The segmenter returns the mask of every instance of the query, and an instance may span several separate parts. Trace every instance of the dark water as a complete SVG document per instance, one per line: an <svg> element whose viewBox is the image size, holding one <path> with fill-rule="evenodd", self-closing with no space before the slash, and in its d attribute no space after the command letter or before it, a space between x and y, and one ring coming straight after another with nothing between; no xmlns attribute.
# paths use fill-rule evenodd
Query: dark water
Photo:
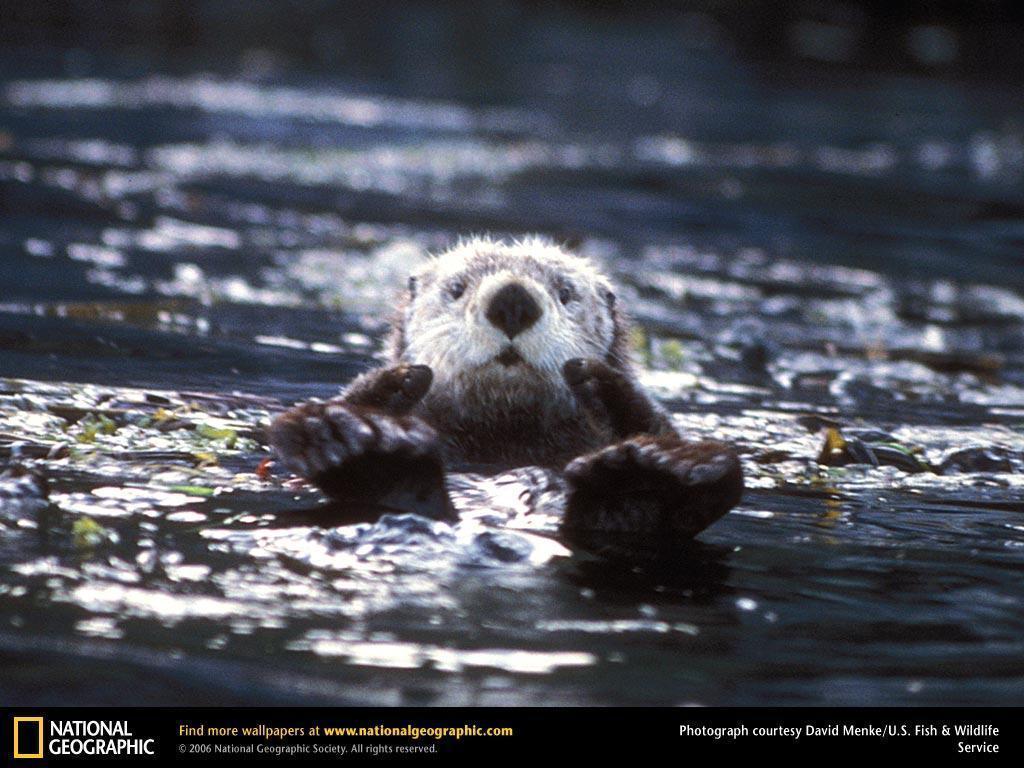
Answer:
<svg viewBox="0 0 1024 768"><path fill-rule="evenodd" d="M570 15L528 20L506 51L442 58L418 80L408 65L302 69L260 51L209 66L75 51L0 52L0 454L49 477L50 505L0 496L0 701L64 703L687 704L1020 704L1024 670L1024 95L1016 85L754 63L698 24L679 31L623 19L587 21ZM256 474L265 453L257 430L282 404L331 393L371 362L396 290L411 265L465 233L556 236L606 265L640 326L635 343L649 380L688 434L733 440L743 453L750 490L744 503L667 563L605 564L572 554L552 539L556 517L527 513L531 477L454 478L463 521L455 527L403 515L351 526L310 525L298 513L317 505L316 493ZM848 443L832 457L820 457L831 427Z"/></svg>

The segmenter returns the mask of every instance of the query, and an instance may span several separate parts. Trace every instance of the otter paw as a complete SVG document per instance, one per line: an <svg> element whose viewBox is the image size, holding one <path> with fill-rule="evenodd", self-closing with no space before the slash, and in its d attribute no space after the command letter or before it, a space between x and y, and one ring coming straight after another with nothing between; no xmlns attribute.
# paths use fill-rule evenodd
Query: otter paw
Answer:
<svg viewBox="0 0 1024 768"><path fill-rule="evenodd" d="M433 372L427 365L401 364L396 366L371 372L363 380L355 382L345 396L345 401L351 405L377 408L393 414L403 414L409 411L425 396L433 381Z"/></svg>
<svg viewBox="0 0 1024 768"><path fill-rule="evenodd" d="M573 358L563 365L563 377L581 407L599 420L609 423L616 434L622 437L660 431L663 426L662 421L646 396L627 375L602 361L595 359Z"/></svg>
<svg viewBox="0 0 1024 768"><path fill-rule="evenodd" d="M286 468L311 481L333 499L394 510L411 511L433 517L450 517L452 510L445 486L443 461L437 435L424 421L411 416L393 416L375 409L333 401L306 403L287 412L273 422L269 431L270 443Z"/></svg>
<svg viewBox="0 0 1024 768"><path fill-rule="evenodd" d="M742 470L737 456L725 445L714 442L687 442L671 437L638 436L576 459L565 468L569 491L567 509L562 528L567 537L578 542L609 541L626 545L630 540L646 546L692 537L729 511L741 499L743 488Z"/></svg>
<svg viewBox="0 0 1024 768"><path fill-rule="evenodd" d="M630 398L633 388L623 374L598 359L572 358L563 365L563 376L570 389L582 405L588 408L614 410L624 401Z"/></svg>

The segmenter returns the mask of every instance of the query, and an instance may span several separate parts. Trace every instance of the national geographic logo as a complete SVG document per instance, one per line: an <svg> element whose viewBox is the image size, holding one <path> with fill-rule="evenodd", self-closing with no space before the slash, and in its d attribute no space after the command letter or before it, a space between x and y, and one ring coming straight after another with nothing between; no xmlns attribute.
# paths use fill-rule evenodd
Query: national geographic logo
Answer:
<svg viewBox="0 0 1024 768"><path fill-rule="evenodd" d="M44 725L43 717L13 717L13 757L18 760L27 758L36 759L43 757Z"/></svg>
<svg viewBox="0 0 1024 768"><path fill-rule="evenodd" d="M13 717L13 758L18 759L63 756L119 756L123 755L146 756L155 756L155 740L151 738L136 738L125 720L49 720L45 730L43 717Z"/></svg>

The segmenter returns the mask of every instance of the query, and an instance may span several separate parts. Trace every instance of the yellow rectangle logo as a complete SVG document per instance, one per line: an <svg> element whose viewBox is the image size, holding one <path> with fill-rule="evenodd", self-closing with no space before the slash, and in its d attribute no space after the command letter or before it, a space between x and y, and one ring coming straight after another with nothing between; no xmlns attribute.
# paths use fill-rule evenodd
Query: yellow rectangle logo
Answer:
<svg viewBox="0 0 1024 768"><path fill-rule="evenodd" d="M43 717L40 716L36 717L13 717L13 739L14 743L13 748L13 757L17 759L24 758L43 758L43 752L44 737L43 730ZM27 740L27 744L23 746L20 740L20 726L24 723L35 723L37 727L38 737L37 741ZM21 752L22 748L29 749L35 747L35 752Z"/></svg>

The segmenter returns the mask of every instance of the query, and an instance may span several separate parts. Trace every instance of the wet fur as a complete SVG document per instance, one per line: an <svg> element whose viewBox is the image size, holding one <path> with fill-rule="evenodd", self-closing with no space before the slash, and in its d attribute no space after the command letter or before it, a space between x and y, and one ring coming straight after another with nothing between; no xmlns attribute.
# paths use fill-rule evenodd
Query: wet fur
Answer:
<svg viewBox="0 0 1024 768"><path fill-rule="evenodd" d="M337 400L301 405L276 419L270 430L271 443L285 464L336 498L363 501L389 499L443 516L452 512L444 488L444 467L466 465L566 467L569 495L563 533L580 542L584 533L616 537L692 536L736 504L742 492L742 475L736 454L720 443L683 441L664 411L639 385L627 348L628 322L618 306L611 284L587 261L539 238L512 243L475 239L461 243L414 271L391 327L385 365L356 378ZM541 311L534 322L512 338L486 318L494 296L511 283L521 286ZM502 354L513 354L514 364L500 363Z"/></svg>

